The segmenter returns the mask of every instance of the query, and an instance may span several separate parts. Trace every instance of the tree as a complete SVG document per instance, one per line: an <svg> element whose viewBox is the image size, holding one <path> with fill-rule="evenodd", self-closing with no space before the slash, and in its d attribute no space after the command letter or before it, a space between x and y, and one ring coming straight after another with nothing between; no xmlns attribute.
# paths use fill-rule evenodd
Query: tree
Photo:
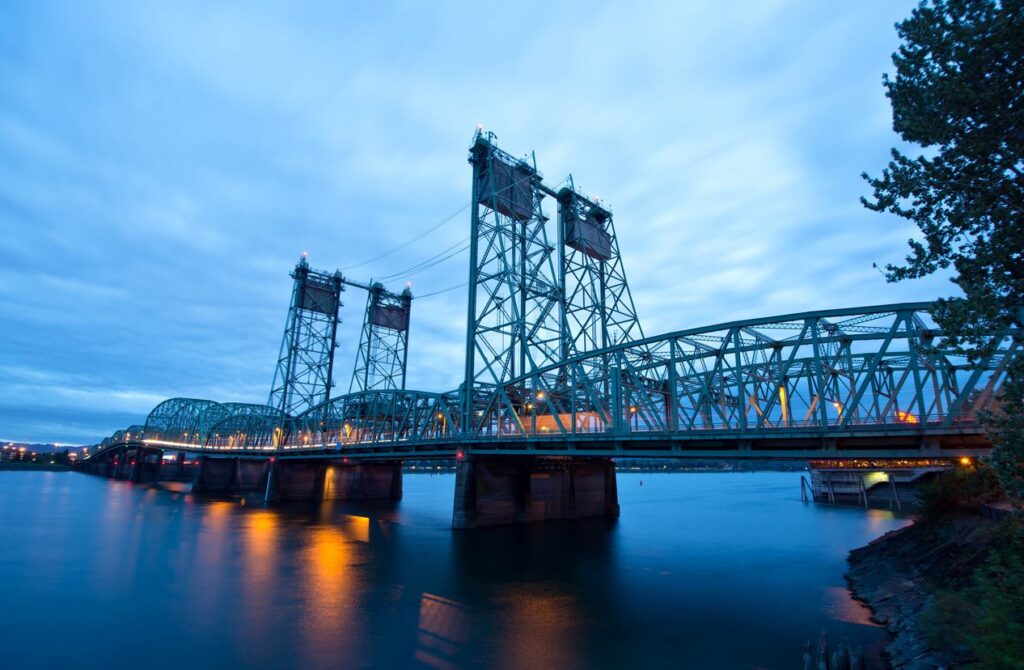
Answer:
<svg viewBox="0 0 1024 670"><path fill-rule="evenodd" d="M892 213L916 223L921 239L911 239L906 264L886 266L887 279L894 282L952 269L952 279L964 296L940 299L932 314L947 335L946 344L979 359L991 343L991 333L1021 327L1024 301L1024 0L925 0L896 28L903 43L893 57L896 78L882 77L893 111L893 127L905 142L918 145L923 152L913 158L894 148L888 165L878 179L863 175L873 189L873 199L861 198L870 210ZM1024 360L1011 363L997 410L984 418L994 443L993 461L1005 491L1018 500L1024 499Z"/></svg>

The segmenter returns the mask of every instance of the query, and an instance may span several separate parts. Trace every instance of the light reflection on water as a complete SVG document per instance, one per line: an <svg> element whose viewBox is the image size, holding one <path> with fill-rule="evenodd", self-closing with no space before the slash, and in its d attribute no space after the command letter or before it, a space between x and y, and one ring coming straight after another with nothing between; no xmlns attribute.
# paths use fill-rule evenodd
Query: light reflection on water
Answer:
<svg viewBox="0 0 1024 670"><path fill-rule="evenodd" d="M9 615L0 629L6 667L314 667L636 667L798 667L805 641L821 631L878 649L886 635L847 594L843 577L846 552L906 522L887 512L817 507L799 502L799 473L661 474L619 473L621 520L596 519L454 533L449 529L454 480L451 475L405 475L403 502L298 504L268 508L233 500L203 500L179 490L167 491L71 473L0 472L0 599Z"/></svg>

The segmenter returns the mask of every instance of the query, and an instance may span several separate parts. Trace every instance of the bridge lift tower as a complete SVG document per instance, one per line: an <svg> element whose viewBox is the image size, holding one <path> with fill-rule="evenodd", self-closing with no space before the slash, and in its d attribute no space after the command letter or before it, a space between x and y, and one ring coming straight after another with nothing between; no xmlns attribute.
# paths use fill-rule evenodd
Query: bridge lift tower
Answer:
<svg viewBox="0 0 1024 670"><path fill-rule="evenodd" d="M471 426L480 396L506 381L570 357L643 337L626 276L610 209L576 191L570 176L569 186L557 192L545 184L533 161L517 160L497 147L494 134L477 131L468 158L473 167L473 185L466 362L464 420ZM558 202L557 246L549 243L541 200L548 195ZM509 389L509 403L526 408L530 402L525 389ZM608 377L607 365L599 365L587 375ZM564 388L569 380L558 380L556 384Z"/></svg>
<svg viewBox="0 0 1024 670"><path fill-rule="evenodd" d="M304 254L292 274L294 285L290 307L268 404L281 412L282 417L294 416L331 399L337 332L340 323L341 293L349 286L367 291L368 298L350 391L405 389L408 343L412 295L408 288L400 294L391 293L379 283L365 284L347 279L338 271L331 273L311 269Z"/></svg>
<svg viewBox="0 0 1024 670"><path fill-rule="evenodd" d="M576 191L570 175L569 186L558 191L559 280L563 298L561 304L562 343L561 354L563 360L575 355L644 338L626 277L610 210Z"/></svg>
<svg viewBox="0 0 1024 670"><path fill-rule="evenodd" d="M311 269L304 253L291 275L294 280L291 302L268 404L281 412L282 418L293 416L330 399L337 331L340 320L341 294L344 290L345 281L340 271L329 273Z"/></svg>
<svg viewBox="0 0 1024 670"><path fill-rule="evenodd" d="M378 281L367 285L345 280L346 284L367 290L368 296L362 330L349 392L377 390L405 390L408 349L408 337L412 297L411 291L408 287L399 295L386 290Z"/></svg>
<svg viewBox="0 0 1024 670"><path fill-rule="evenodd" d="M463 412L467 426L472 424L477 398L505 381L558 361L561 337L559 323L560 294L554 260L554 247L548 242L541 200L544 196L541 177L534 164L514 158L496 146L494 134L477 131L468 158L473 167L472 207L464 402Z"/></svg>

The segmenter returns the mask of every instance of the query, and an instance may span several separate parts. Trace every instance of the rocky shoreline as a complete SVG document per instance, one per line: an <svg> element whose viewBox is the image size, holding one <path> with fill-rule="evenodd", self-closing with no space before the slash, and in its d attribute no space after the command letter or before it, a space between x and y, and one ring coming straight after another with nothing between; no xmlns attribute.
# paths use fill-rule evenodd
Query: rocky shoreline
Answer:
<svg viewBox="0 0 1024 670"><path fill-rule="evenodd" d="M959 590L968 584L973 570L987 555L986 531L994 522L979 515L966 514L935 521L921 521L889 533L850 553L848 560L850 567L846 577L853 596L870 607L875 621L887 627L894 639L886 648L892 667L898 670L920 670L953 667L955 659L948 652L935 649L930 643L922 622L922 615L931 603L936 589Z"/></svg>

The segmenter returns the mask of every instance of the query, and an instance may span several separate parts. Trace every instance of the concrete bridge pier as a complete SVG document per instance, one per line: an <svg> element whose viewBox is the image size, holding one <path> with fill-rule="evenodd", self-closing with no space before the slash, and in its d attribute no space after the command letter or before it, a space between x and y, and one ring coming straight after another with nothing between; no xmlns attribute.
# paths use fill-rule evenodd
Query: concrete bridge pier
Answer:
<svg viewBox="0 0 1024 670"><path fill-rule="evenodd" d="M198 468L192 489L193 492L209 493L231 493L264 490L266 477L270 467L270 461L266 459L238 458L217 458L202 456Z"/></svg>
<svg viewBox="0 0 1024 670"><path fill-rule="evenodd" d="M266 487L267 499L285 501L344 499L385 499L398 500L403 496L401 461L348 462L344 460L311 460L289 459L275 462L270 473L270 481Z"/></svg>
<svg viewBox="0 0 1024 670"><path fill-rule="evenodd" d="M403 495L402 465L400 461L345 463L329 462L324 469L323 485L320 500L337 499L381 499L400 500Z"/></svg>
<svg viewBox="0 0 1024 670"><path fill-rule="evenodd" d="M133 482L154 482L159 481L163 455L162 449L137 445L133 450L127 450L128 467L128 479Z"/></svg>
<svg viewBox="0 0 1024 670"><path fill-rule="evenodd" d="M177 452L173 465L165 463L167 472L162 473L163 478L174 481L182 481L185 479L186 465L185 467L186 456L185 452Z"/></svg>
<svg viewBox="0 0 1024 670"><path fill-rule="evenodd" d="M131 455L126 447L122 446L115 451L113 458L112 478L119 479L128 479L131 471Z"/></svg>
<svg viewBox="0 0 1024 670"><path fill-rule="evenodd" d="M91 459L89 465L88 471L94 474L110 478L115 476L114 455L110 453L105 453L100 457Z"/></svg>
<svg viewBox="0 0 1024 670"><path fill-rule="evenodd" d="M619 515L615 467L611 458L579 459L560 457L499 456L467 456L457 463L453 517L453 529L467 529L483 526L599 516L615 517Z"/></svg>

